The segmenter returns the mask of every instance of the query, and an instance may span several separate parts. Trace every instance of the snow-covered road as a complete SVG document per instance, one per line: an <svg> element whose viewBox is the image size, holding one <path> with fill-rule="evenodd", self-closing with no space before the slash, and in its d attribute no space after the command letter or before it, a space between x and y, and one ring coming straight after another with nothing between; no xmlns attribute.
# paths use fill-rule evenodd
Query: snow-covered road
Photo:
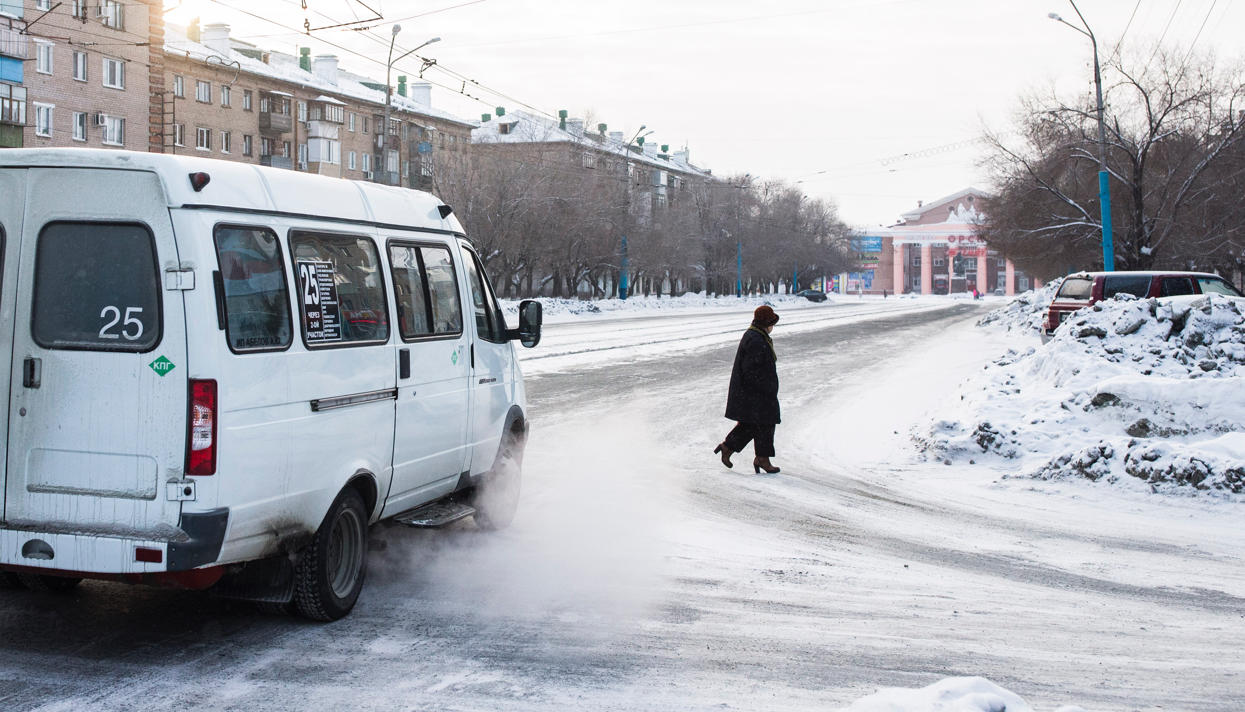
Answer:
<svg viewBox="0 0 1245 712"><path fill-rule="evenodd" d="M1189 500L1120 495L1073 483L997 482L1000 472L912 462L906 429L927 408L955 409L955 385L1008 345L1005 337L971 327L982 308L971 303L865 303L785 308L775 336L785 418L778 435L780 475L755 476L740 454L734 471L722 468L710 451L729 426L721 415L733 352L747 312L616 319L548 327L543 346L525 354L534 423L520 516L510 531L486 535L466 525L442 531L377 530L385 549L372 553L368 584L352 616L328 626L262 616L248 606L193 594L88 582L68 598L40 599L27 592L0 591L0 702L6 709L413 710L803 710L840 708L882 686L918 687L952 676L981 675L1018 694L1038 712L1076 703L1089 710L1233 710L1245 701L1245 571L1239 509Z"/></svg>

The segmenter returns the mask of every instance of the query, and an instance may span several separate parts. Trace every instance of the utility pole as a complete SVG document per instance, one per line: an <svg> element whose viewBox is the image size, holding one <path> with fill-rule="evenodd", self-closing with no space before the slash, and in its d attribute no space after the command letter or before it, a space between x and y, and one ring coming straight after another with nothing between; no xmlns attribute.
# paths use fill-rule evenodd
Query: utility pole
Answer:
<svg viewBox="0 0 1245 712"><path fill-rule="evenodd" d="M1098 155L1100 169L1098 175L1102 237L1103 271L1114 271L1114 255L1110 196L1106 157L1106 144L1100 66L1095 35L1073 0L1069 1L1084 27L1084 30L1069 23L1056 13L1048 13L1048 17L1059 22L1088 37L1091 41L1094 60L1094 77L1096 92L1096 106L1099 150Z"/></svg>

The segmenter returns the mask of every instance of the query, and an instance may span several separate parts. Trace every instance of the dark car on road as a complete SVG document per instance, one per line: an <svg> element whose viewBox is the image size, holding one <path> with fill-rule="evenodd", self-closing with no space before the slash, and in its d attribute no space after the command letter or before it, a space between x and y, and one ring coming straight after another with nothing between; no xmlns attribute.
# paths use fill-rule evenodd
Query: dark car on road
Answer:
<svg viewBox="0 0 1245 712"><path fill-rule="evenodd" d="M1208 273L1172 271L1115 271L1111 272L1080 272L1071 274L1066 277L1048 309L1041 333L1043 344L1047 341L1062 321L1071 313L1122 293L1131 294L1139 298L1164 297L1215 293L1238 297L1243 296L1233 285L1216 275Z"/></svg>
<svg viewBox="0 0 1245 712"><path fill-rule="evenodd" d="M827 300L827 296L823 291L814 289L806 289L795 292L795 296L803 297L814 302L823 302Z"/></svg>

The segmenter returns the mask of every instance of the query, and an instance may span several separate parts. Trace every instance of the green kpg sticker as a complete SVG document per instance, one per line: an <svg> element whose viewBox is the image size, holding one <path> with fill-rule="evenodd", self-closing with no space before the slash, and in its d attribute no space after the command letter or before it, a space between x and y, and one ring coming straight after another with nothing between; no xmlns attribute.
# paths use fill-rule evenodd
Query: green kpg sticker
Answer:
<svg viewBox="0 0 1245 712"><path fill-rule="evenodd" d="M161 356L149 364L149 367L161 377L165 376L175 368L175 364L164 356Z"/></svg>

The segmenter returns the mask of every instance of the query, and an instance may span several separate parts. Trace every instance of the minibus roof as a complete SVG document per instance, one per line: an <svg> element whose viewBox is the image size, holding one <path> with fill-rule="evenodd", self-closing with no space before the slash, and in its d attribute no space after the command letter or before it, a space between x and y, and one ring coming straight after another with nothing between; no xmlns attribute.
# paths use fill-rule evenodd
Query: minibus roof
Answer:
<svg viewBox="0 0 1245 712"><path fill-rule="evenodd" d="M203 157L84 148L42 148L38 149L6 149L0 152L0 167L53 167L150 171L160 176L169 208L215 208L252 212L290 214L463 234L462 226L453 214L441 217L442 200L423 191ZM210 178L199 192L193 188L191 175L196 173L206 173ZM98 189L109 190L106 181Z"/></svg>

